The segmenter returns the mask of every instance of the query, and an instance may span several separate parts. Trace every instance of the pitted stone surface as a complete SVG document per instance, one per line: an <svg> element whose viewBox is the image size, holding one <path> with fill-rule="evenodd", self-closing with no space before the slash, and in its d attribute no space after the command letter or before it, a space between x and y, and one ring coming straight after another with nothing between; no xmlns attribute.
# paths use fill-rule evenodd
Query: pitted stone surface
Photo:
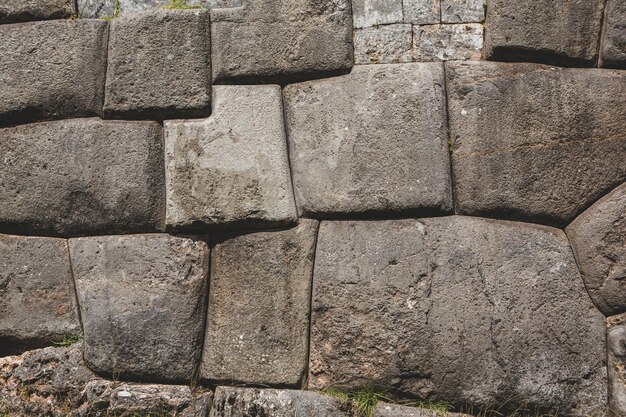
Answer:
<svg viewBox="0 0 626 417"><path fill-rule="evenodd" d="M4 0L0 2L0 23L29 21L30 20L57 19L69 17L76 12L74 0Z"/></svg>
<svg viewBox="0 0 626 417"><path fill-rule="evenodd" d="M188 228L196 226L231 227L244 225L257 227L290 224L296 221L297 217L292 190L282 109L281 92L279 86L215 86L214 91L214 110L211 118L199 120L167 121L165 127L167 210L167 226L174 228Z"/></svg>
<svg viewBox="0 0 626 417"><path fill-rule="evenodd" d="M626 414L626 314L622 314L607 318L607 346L608 368L609 390L609 417L620 417Z"/></svg>
<svg viewBox="0 0 626 417"><path fill-rule="evenodd" d="M210 15L208 11L199 9L181 10L165 10L159 8L112 20L110 30L108 64L104 113L109 117L124 116L150 118L202 117L210 114L211 89L210 52Z"/></svg>
<svg viewBox="0 0 626 417"><path fill-rule="evenodd" d="M605 193L626 180L626 114L623 110L626 103L626 73L614 70L556 68L534 64L513 64L486 62L446 63L448 82L447 86L456 205L459 213L514 218L560 225L567 224Z"/></svg>
<svg viewBox="0 0 626 417"><path fill-rule="evenodd" d="M485 45L485 55L487 59L507 61L529 61L560 65L564 64L578 66L582 65L593 66L597 55L597 49L600 32L604 0L573 0L569 1L553 0L538 1L534 0L489 0L487 11Z"/></svg>
<svg viewBox="0 0 626 417"><path fill-rule="evenodd" d="M526 401L543 409L558 408L559 413L570 416L603 415L606 411L606 353L603 315L593 306L585 290L567 239L562 231L544 226L453 216L434 219L364 222L321 222L314 271L310 372L309 386L314 389L329 386L350 388L372 384L426 399L433 398L459 405L466 403L484 404L505 403L513 407Z"/></svg>
<svg viewBox="0 0 626 417"><path fill-rule="evenodd" d="M77 0L79 13L80 18L87 18L110 17L115 15L116 7L116 0ZM171 4L171 0L119 0L119 16L125 16L144 11L145 10L158 9ZM243 0L187 0L186 5L194 7L207 9L218 8L228 8L241 6Z"/></svg>
<svg viewBox="0 0 626 417"><path fill-rule="evenodd" d="M159 234L146 235L111 236L69 239L69 246L85 337L85 362L95 372L131 379L170 381L190 381L200 359L209 263L209 250L205 242Z"/></svg>
<svg viewBox="0 0 626 417"><path fill-rule="evenodd" d="M399 23L403 21L403 0L353 0L352 4L354 28L364 28L373 26L390 24L395 23Z"/></svg>
<svg viewBox="0 0 626 417"><path fill-rule="evenodd" d="M485 9L487 0L441 0L441 11L442 23L480 23L484 21L485 17Z"/></svg>
<svg viewBox="0 0 626 417"><path fill-rule="evenodd" d="M164 188L162 130L155 122L134 122L106 121L90 118L30 124L11 128L0 129L0 152L3 162L0 166L0 227L5 230L66 235L151 231L162 227Z"/></svg>
<svg viewBox="0 0 626 417"><path fill-rule="evenodd" d="M355 64L376 64L407 63L413 61L412 42L413 42L412 27L410 24L393 24L380 26L356 29L354 33L355 55Z"/></svg>
<svg viewBox="0 0 626 417"><path fill-rule="evenodd" d="M414 54L415 60L423 62L432 61L463 60L480 60L483 44L483 25L479 24L445 24L439 25L413 26L413 32Z"/></svg>
<svg viewBox="0 0 626 417"><path fill-rule="evenodd" d="M570 240L589 294L601 311L607 316L626 312L626 182L597 202L577 218L567 227L566 232Z"/></svg>
<svg viewBox="0 0 626 417"><path fill-rule="evenodd" d="M217 82L240 83L270 82L284 84L291 81L323 77L349 71L353 63L351 1L347 0L258 0L243 2L242 8L212 9L211 14L213 79Z"/></svg>
<svg viewBox="0 0 626 417"><path fill-rule="evenodd" d="M16 124L30 121L68 117L100 115L102 109L107 50L107 21L73 20L44 21L10 25L0 25L0 108L0 125Z"/></svg>
<svg viewBox="0 0 626 417"><path fill-rule="evenodd" d="M470 415L457 413L448 413L440 411L434 411L421 408L404 406L392 404L381 403L375 409L372 417L471 417Z"/></svg>
<svg viewBox="0 0 626 417"><path fill-rule="evenodd" d="M305 375L308 353L309 304L315 245L318 222L311 220L302 219L297 227L289 230L266 232L235 236L222 236L212 253L207 330L200 376L204 379L229 383L236 382L259 385L298 386Z"/></svg>
<svg viewBox="0 0 626 417"><path fill-rule="evenodd" d="M328 216L351 213L404 212L412 211L444 212L450 210L451 198L447 142L445 99L443 91L443 66L434 64L417 64L362 66L354 68L351 74L326 80L313 81L287 86L284 91L286 117L295 192L299 208L305 215Z"/></svg>
<svg viewBox="0 0 626 417"><path fill-rule="evenodd" d="M602 38L600 46L600 66L613 68L626 69L626 3L622 0L607 0L604 18L604 25L602 33Z"/></svg>
<svg viewBox="0 0 626 417"><path fill-rule="evenodd" d="M440 4L440 0L403 0L404 8L404 21L408 23L417 24L435 24L440 22L440 17L441 11Z"/></svg>
<svg viewBox="0 0 626 417"><path fill-rule="evenodd" d="M0 234L0 356L18 353L22 350L48 345L62 340L66 333L80 334L81 330L76 305L67 244L64 239L13 236Z"/></svg>

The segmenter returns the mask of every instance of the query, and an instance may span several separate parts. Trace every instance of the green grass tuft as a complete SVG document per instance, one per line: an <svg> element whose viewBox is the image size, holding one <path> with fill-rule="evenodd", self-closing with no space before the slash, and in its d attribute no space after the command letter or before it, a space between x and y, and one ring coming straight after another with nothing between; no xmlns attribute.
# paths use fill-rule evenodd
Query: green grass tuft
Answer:
<svg viewBox="0 0 626 417"><path fill-rule="evenodd" d="M199 9L202 7L198 5L192 5L188 4L188 0L170 0L170 3L166 5L162 6L162 8L167 9Z"/></svg>
<svg viewBox="0 0 626 417"><path fill-rule="evenodd" d="M440 401L420 401L417 403L417 407L433 411L437 414L445 416L447 412L451 411L454 408L450 404Z"/></svg>
<svg viewBox="0 0 626 417"><path fill-rule="evenodd" d="M72 333L66 333L62 341L54 344L57 346L63 347L67 347L80 342L84 340L83 336L81 335L76 334Z"/></svg>

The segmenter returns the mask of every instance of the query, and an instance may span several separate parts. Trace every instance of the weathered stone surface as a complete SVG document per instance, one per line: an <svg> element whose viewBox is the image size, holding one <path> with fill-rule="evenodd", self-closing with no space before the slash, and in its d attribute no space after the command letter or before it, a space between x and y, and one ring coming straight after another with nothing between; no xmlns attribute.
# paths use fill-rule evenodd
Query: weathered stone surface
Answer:
<svg viewBox="0 0 626 417"><path fill-rule="evenodd" d="M294 81L328 76L349 71L353 63L351 1L347 0L258 0L243 2L243 7L227 9L212 9L211 14L213 79L218 82L243 83L273 82L283 84Z"/></svg>
<svg viewBox="0 0 626 417"><path fill-rule="evenodd" d="M619 417L626 414L626 314L621 314L607 319L607 346L608 368L609 390L609 417Z"/></svg>
<svg viewBox="0 0 626 417"><path fill-rule="evenodd" d="M602 38L600 46L600 66L614 68L626 69L626 2L619 0L607 0L604 18L604 25L602 33Z"/></svg>
<svg viewBox="0 0 626 417"><path fill-rule="evenodd" d="M532 0L489 0L487 11L485 46L485 55L486 59L509 61L529 61L560 65L582 65L593 66L597 55L597 49L600 32L604 0L573 0L569 1L553 0L540 1Z"/></svg>
<svg viewBox="0 0 626 417"><path fill-rule="evenodd" d="M225 387L217 387L215 394L214 407L211 413L211 417L241 417L252 416L293 417L305 416L310 417L348 417L349 408L336 399L316 392L295 390L282 390L247 388Z"/></svg>
<svg viewBox="0 0 626 417"><path fill-rule="evenodd" d="M18 1L8 0L4 0L0 2L0 23L28 21L33 20L56 19L68 17L76 12L75 5L73 0L22 0Z"/></svg>
<svg viewBox="0 0 626 417"><path fill-rule="evenodd" d="M4 162L0 165L0 227L7 230L70 235L110 232L149 231L162 228L164 209L163 204L164 194L162 128L155 122L137 122L103 121L99 119L75 119L26 125L10 128L0 129L0 153Z"/></svg>
<svg viewBox="0 0 626 417"><path fill-rule="evenodd" d="M403 0L404 8L404 21L408 23L419 24L435 24L440 22L440 15L441 9L439 0Z"/></svg>
<svg viewBox="0 0 626 417"><path fill-rule="evenodd" d="M282 109L281 92L279 86L215 86L214 109L211 118L199 120L167 121L165 126L167 210L167 226L177 228L189 228L193 226L273 226L293 223L297 218L292 190Z"/></svg>
<svg viewBox="0 0 626 417"><path fill-rule="evenodd" d="M413 61L412 44L412 25L408 24L394 24L388 25L358 29L354 31L355 64L376 64L407 63Z"/></svg>
<svg viewBox="0 0 626 417"><path fill-rule="evenodd" d="M108 24L103 21L78 20L45 21L11 25L0 25L0 118L0 125L15 124L36 120L78 116L100 115L102 108L107 49L107 38Z"/></svg>
<svg viewBox="0 0 626 417"><path fill-rule="evenodd" d="M12 236L0 234L0 355L15 354L25 349L48 345L62 340L66 333L81 333L75 298L67 245L66 241L62 239Z"/></svg>
<svg viewBox="0 0 626 417"><path fill-rule="evenodd" d="M273 385L298 387L305 376L308 354L309 305L314 253L318 222L311 220L302 219L297 227L287 230L235 236L222 236L212 253L207 329L200 376L205 379L227 383L237 382L264 386Z"/></svg>
<svg viewBox="0 0 626 417"><path fill-rule="evenodd" d="M626 182L597 202L577 218L567 227L566 232L570 240L589 294L599 309L607 316L626 312Z"/></svg>
<svg viewBox="0 0 626 417"><path fill-rule="evenodd" d="M111 22L104 112L108 117L125 116L151 118L201 117L210 115L211 87L210 15L208 11L199 9L179 10L165 10L159 8L117 19Z"/></svg>
<svg viewBox="0 0 626 417"><path fill-rule="evenodd" d="M403 21L403 0L353 0L352 4L353 12L353 18L354 28L363 28L385 24L399 23Z"/></svg>
<svg viewBox="0 0 626 417"><path fill-rule="evenodd" d="M448 81L447 85L456 205L459 213L514 218L560 225L565 225L605 193L626 180L626 114L623 110L626 103L626 73L614 70L556 68L533 64L513 64L484 62L446 63Z"/></svg>
<svg viewBox="0 0 626 417"><path fill-rule="evenodd" d="M544 226L453 216L433 219L366 222L321 222L314 273L310 373L309 387L314 388L333 386L351 388L366 384L376 384L400 393L446 401L459 406L465 403L523 405L544 410L558 408L559 413L570 416L603 415L606 411L606 359L603 316L594 307L585 290L567 239L562 231Z"/></svg>
<svg viewBox="0 0 626 417"><path fill-rule="evenodd" d="M471 417L470 415L458 413L448 413L439 411L435 411L414 407L410 407L392 404L380 403L373 412L373 417Z"/></svg>
<svg viewBox="0 0 626 417"><path fill-rule="evenodd" d="M414 26L413 31L414 55L416 60L421 62L428 61L467 60L480 60L483 44L483 25L479 24L444 24L439 25Z"/></svg>
<svg viewBox="0 0 626 417"><path fill-rule="evenodd" d="M79 17L86 18L109 17L115 15L116 9L116 0L77 0L79 13ZM126 16L146 10L162 8L171 3L171 0L119 0L119 16ZM206 9L219 8L238 7L242 5L242 0L187 0L187 5Z"/></svg>
<svg viewBox="0 0 626 417"><path fill-rule="evenodd" d="M442 23L479 23L484 21L486 0L441 0L441 13Z"/></svg>
<svg viewBox="0 0 626 417"><path fill-rule="evenodd" d="M96 372L145 381L156 380L189 381L200 361L209 259L209 250L205 242L159 234L149 235L112 236L70 239L69 246L85 337L85 362Z"/></svg>
<svg viewBox="0 0 626 417"><path fill-rule="evenodd" d="M443 90L443 69L441 64L405 64L355 67L350 75L330 79L291 85L284 89L285 107L295 192L299 209L306 215L320 216L339 215L347 213L412 212L418 211L443 212L450 210L451 200L447 143L445 100Z"/></svg>

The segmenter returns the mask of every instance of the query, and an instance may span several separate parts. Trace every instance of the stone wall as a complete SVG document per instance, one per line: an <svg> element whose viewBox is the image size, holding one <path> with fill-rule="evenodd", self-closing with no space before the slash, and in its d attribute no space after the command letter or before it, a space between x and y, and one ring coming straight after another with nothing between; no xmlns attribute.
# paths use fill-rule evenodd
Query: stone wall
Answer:
<svg viewBox="0 0 626 417"><path fill-rule="evenodd" d="M487 416L626 416L626 9L621 0L242 0L77 0L0 1L0 416L435 417L448 412Z"/></svg>

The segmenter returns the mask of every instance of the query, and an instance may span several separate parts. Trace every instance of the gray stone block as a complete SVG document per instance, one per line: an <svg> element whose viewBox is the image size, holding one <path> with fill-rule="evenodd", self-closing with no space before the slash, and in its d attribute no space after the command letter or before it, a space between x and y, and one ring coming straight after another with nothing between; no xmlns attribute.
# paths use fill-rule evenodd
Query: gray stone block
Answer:
<svg viewBox="0 0 626 417"><path fill-rule="evenodd" d="M403 0L353 0L352 4L353 20L354 28L365 28L374 26L391 24L395 23L399 23L403 21Z"/></svg>
<svg viewBox="0 0 626 417"><path fill-rule="evenodd" d="M486 0L441 0L441 13L442 23L479 23L483 22L485 18Z"/></svg>
<svg viewBox="0 0 626 417"><path fill-rule="evenodd" d="M0 125L24 123L30 121L80 116L91 116L101 114L104 94L104 83L106 67L108 23L103 21L82 20L78 19L27 23L11 25L0 25L0 118Z"/></svg>
<svg viewBox="0 0 626 417"><path fill-rule="evenodd" d="M600 33L604 0L573 0L569 1L553 0L538 1L534 0L489 0L488 4L486 22L485 50L484 54L487 59L502 61L528 61L567 66L593 66L597 57L597 50Z"/></svg>
<svg viewBox="0 0 626 417"><path fill-rule="evenodd" d="M136 231L151 231L163 228L164 206L164 186L162 128L155 122L138 122L104 121L97 119L74 119L25 125L12 128L0 129L0 154L4 160L0 167L0 229L12 231L72 235L103 233L120 233Z"/></svg>
<svg viewBox="0 0 626 417"><path fill-rule="evenodd" d="M563 226L567 224L605 193L626 180L626 114L623 110L626 103L626 73L614 70L582 69L565 69L533 64L513 64L486 62L446 63L448 82L447 86L456 206L459 213L520 219Z"/></svg>
<svg viewBox="0 0 626 417"><path fill-rule="evenodd" d="M626 314L622 314L607 318L607 346L608 368L609 390L609 417L620 417L626 414Z"/></svg>
<svg viewBox="0 0 626 417"><path fill-rule="evenodd" d="M423 62L434 61L461 60L480 60L483 44L483 25L479 24L445 24L441 25L436 25L414 26L412 39L414 44L414 52L415 60Z"/></svg>
<svg viewBox="0 0 626 417"><path fill-rule="evenodd" d="M204 379L232 384L234 382L267 386L288 386L299 387L305 375L308 353L309 304L314 254L318 222L311 220L302 219L297 227L289 230L266 232L235 236L221 236L212 253L207 329L200 376Z"/></svg>
<svg viewBox="0 0 626 417"><path fill-rule="evenodd" d="M270 227L294 223L297 218L292 189L282 109L281 92L279 86L216 86L214 90L214 110L211 118L199 120L166 121L165 127L167 210L167 226L173 228L253 226L251 227Z"/></svg>
<svg viewBox="0 0 626 417"><path fill-rule="evenodd" d="M430 410L422 408L397 405L393 404L381 403L375 409L372 417L471 417L470 415L466 414L438 411L440 410Z"/></svg>
<svg viewBox="0 0 626 417"><path fill-rule="evenodd" d="M89 18L110 17L115 15L116 9L116 0L77 0L80 18ZM161 9L171 3L171 0L119 0L119 16L126 16L147 10ZM242 5L242 0L187 0L187 5L189 6L206 9L238 7Z"/></svg>
<svg viewBox="0 0 626 417"><path fill-rule="evenodd" d="M412 42L413 42L412 25L408 24L392 24L380 26L356 29L354 33L355 64L376 64L407 63L413 61Z"/></svg>
<svg viewBox="0 0 626 417"><path fill-rule="evenodd" d="M441 64L402 64L402 65L357 66L350 75L323 80L291 85L284 89L286 118L296 198L299 209L305 215L321 217L360 213L447 212L452 206L447 137L445 99L443 89L443 68Z"/></svg>
<svg viewBox="0 0 626 417"><path fill-rule="evenodd" d="M349 71L353 64L351 0L257 0L243 2L243 7L227 9L212 9L211 14L213 81L220 83L253 83L266 82L284 84L299 80L324 77Z"/></svg>
<svg viewBox="0 0 626 417"><path fill-rule="evenodd" d="M366 222L321 222L314 271L310 371L309 387L314 388L334 387L353 388L368 384L384 387L393 392L420 398L441 400L460 406L464 404L504 404L513 408L526 403L545 411L552 409L569 416L603 415L606 411L607 381L604 319L588 297L566 237L562 231L543 226L466 217L453 216L433 219Z"/></svg>
<svg viewBox="0 0 626 417"><path fill-rule="evenodd" d="M166 10L157 8L146 12L138 13L112 20L110 30L108 64L104 112L109 117L132 117L158 119L183 117L188 118L209 116L211 108L211 86L210 15L208 11L199 9L179 10Z"/></svg>
<svg viewBox="0 0 626 417"><path fill-rule="evenodd" d="M607 316L626 312L626 182L597 202L590 208L578 217L567 227L566 231L575 253L577 261L590 296L601 311Z"/></svg>
<svg viewBox="0 0 626 417"><path fill-rule="evenodd" d="M612 68L626 69L626 3L622 0L607 0L599 54L599 58L600 66Z"/></svg>
<svg viewBox="0 0 626 417"><path fill-rule="evenodd" d="M109 236L69 239L69 246L85 337L85 361L92 370L111 376L148 381L190 381L199 363L204 329L209 261L209 250L207 244L201 241L160 234L147 235Z"/></svg>
<svg viewBox="0 0 626 417"><path fill-rule="evenodd" d="M72 15L76 12L74 0L4 0L0 2L0 23L20 22L33 20L56 19L65 18Z"/></svg>
<svg viewBox="0 0 626 417"><path fill-rule="evenodd" d="M62 239L12 236L0 234L0 356L18 353L23 350L49 345L62 340L67 333L81 334L81 330L75 298L67 245L66 241Z"/></svg>
<svg viewBox="0 0 626 417"><path fill-rule="evenodd" d="M440 23L440 17L441 11L440 0L403 0L404 18L404 22L415 24L435 24Z"/></svg>

